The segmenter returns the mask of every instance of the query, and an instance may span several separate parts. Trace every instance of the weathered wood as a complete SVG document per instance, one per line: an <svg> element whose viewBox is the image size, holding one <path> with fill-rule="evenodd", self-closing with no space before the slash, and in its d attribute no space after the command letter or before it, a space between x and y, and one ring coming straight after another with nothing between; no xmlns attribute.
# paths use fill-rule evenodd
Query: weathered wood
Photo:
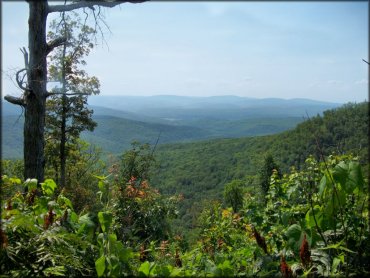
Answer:
<svg viewBox="0 0 370 278"><path fill-rule="evenodd" d="M46 58L47 54L46 31L46 23L48 12L48 5L46 1L29 1L29 32L28 36L29 56L29 69L27 72L28 85L29 91L26 92L25 97L26 104L25 109L24 138L24 164L25 162L24 178L36 178L41 183L44 179L44 135L45 117L46 95L47 67L47 63Z"/></svg>

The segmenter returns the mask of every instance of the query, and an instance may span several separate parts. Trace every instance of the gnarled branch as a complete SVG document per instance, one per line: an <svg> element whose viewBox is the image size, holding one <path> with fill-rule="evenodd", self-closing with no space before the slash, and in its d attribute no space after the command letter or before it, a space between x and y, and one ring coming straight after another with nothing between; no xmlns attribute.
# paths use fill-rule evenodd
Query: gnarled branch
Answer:
<svg viewBox="0 0 370 278"><path fill-rule="evenodd" d="M20 75L23 71L27 71L27 69L25 68L22 69L17 71L16 74L16 80L17 84L19 87L21 89L25 91L26 91L30 89L23 86L25 75L26 77L26 72L21 78Z"/></svg>
<svg viewBox="0 0 370 278"><path fill-rule="evenodd" d="M47 97L55 95L59 95L74 96L79 95L84 96L88 96L92 94L86 93L71 93L55 92L49 92L46 94L46 98Z"/></svg>
<svg viewBox="0 0 370 278"><path fill-rule="evenodd" d="M21 48L20 47L20 51L23 53L24 57L25 68L28 69L29 65L29 62L28 53L25 47Z"/></svg>
<svg viewBox="0 0 370 278"><path fill-rule="evenodd" d="M56 5L48 6L48 11L49 13L56 12L65 12L74 10L80 8L89 8L93 9L93 6L97 6L96 5L104 7L108 7L110 8L119 5L123 3L134 3L132 4L146 2L142 0L132 0L124 1L126 0L122 1L109 1L111 2L105 1L81 1L73 3L66 5Z"/></svg>
<svg viewBox="0 0 370 278"><path fill-rule="evenodd" d="M7 101L13 104L22 106L24 107L26 105L24 99L22 98L16 97L9 95L7 95L3 98Z"/></svg>
<svg viewBox="0 0 370 278"><path fill-rule="evenodd" d="M59 37L51 41L47 44L47 54L48 54L56 47L63 45L65 42L66 44L67 38L65 37Z"/></svg>

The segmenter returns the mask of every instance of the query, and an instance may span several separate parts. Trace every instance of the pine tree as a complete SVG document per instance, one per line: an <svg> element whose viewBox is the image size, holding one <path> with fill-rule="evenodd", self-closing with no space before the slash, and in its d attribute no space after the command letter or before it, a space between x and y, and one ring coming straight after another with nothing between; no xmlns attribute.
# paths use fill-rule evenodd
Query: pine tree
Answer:
<svg viewBox="0 0 370 278"><path fill-rule="evenodd" d="M99 81L95 76L91 77L80 67L86 65L85 57L89 54L94 45L92 39L96 32L90 27L81 22L81 20L74 11L70 15L63 13L60 21L55 20L50 23L50 30L48 34L48 40L54 40L61 36L66 37L67 41L63 46L54 50L51 54L49 64L49 80L57 83L59 87L55 86L52 90L52 95L47 102L46 115L46 157L48 165L54 168L57 180L62 188L66 185L66 163L70 144L75 144L81 132L85 130L93 131L97 124L92 119L93 110L87 108L87 96L93 94L98 94L100 86Z"/></svg>
<svg viewBox="0 0 370 278"><path fill-rule="evenodd" d="M270 179L274 169L278 171L279 174L279 168L277 164L275 162L271 154L267 154L264 159L264 161L259 174L260 185L264 200L268 192L270 184Z"/></svg>

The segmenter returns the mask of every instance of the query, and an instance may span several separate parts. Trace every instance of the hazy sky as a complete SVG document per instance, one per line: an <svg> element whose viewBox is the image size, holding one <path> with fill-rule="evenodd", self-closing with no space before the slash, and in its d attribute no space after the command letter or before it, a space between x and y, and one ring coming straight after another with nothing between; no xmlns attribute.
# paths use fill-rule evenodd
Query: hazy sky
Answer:
<svg viewBox="0 0 370 278"><path fill-rule="evenodd" d="M225 95L234 95L250 97L309 98L335 102L362 101L368 98L368 67L361 59L368 59L368 1L360 2L187 2L149 2L138 4L123 4L118 7L104 10L105 17L112 33L106 32L105 37L108 45L101 44L89 55L87 70L89 74L97 76L101 82L101 94L144 95L166 94L198 96ZM20 95L20 92L8 77L14 70L22 67L23 59L19 47L27 46L28 6L24 2L2 2L2 50L3 94Z"/></svg>

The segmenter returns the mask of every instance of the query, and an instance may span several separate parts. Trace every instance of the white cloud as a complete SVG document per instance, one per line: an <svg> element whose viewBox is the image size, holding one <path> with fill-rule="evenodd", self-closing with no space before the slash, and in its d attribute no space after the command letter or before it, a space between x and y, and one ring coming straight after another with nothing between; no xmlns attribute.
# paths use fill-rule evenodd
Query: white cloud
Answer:
<svg viewBox="0 0 370 278"><path fill-rule="evenodd" d="M354 82L354 84L359 85L367 85L368 83L368 79L360 79L362 80L358 80Z"/></svg>

